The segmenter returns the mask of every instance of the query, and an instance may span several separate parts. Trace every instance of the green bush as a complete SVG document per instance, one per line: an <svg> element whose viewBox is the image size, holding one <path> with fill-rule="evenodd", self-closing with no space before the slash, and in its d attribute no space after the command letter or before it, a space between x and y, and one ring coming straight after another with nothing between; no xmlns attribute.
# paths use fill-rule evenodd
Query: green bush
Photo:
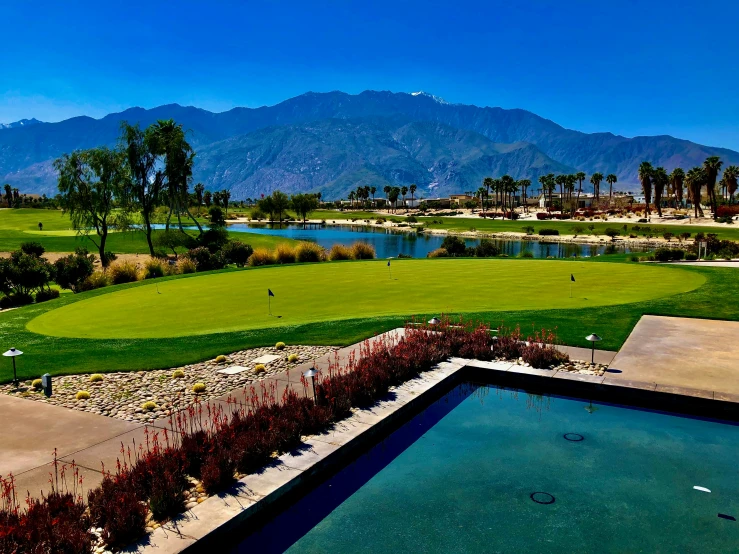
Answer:
<svg viewBox="0 0 739 554"><path fill-rule="evenodd" d="M406 218L406 222L409 223L417 223L418 221L416 217L414 216L410 216Z"/></svg>
<svg viewBox="0 0 739 554"><path fill-rule="evenodd" d="M222 259L217 255L211 252L208 247L202 246L190 250L183 256L190 260L194 263L197 272L199 272L222 269L224 265Z"/></svg>
<svg viewBox="0 0 739 554"><path fill-rule="evenodd" d="M363 242L356 242L351 246L352 254L352 258L356 260L374 259L376 255L375 250L370 244Z"/></svg>
<svg viewBox="0 0 739 554"><path fill-rule="evenodd" d="M82 290L90 290L84 288L84 282L94 273L94 256L89 254L87 250L83 248L77 248L74 253L58 259L54 264L55 272L55 280L57 284L63 288L71 290L76 293Z"/></svg>
<svg viewBox="0 0 739 554"><path fill-rule="evenodd" d="M139 275L136 264L129 262L120 262L110 266L107 271L108 276L112 284L121 284L138 281Z"/></svg>
<svg viewBox="0 0 739 554"><path fill-rule="evenodd" d="M40 243L36 242L25 242L20 244L20 251L26 254L37 257L41 257L45 253L45 249Z"/></svg>
<svg viewBox="0 0 739 554"><path fill-rule="evenodd" d="M685 251L681 249L659 248L653 254L655 260L660 262L664 262L680 260L684 259L685 255Z"/></svg>
<svg viewBox="0 0 739 554"><path fill-rule="evenodd" d="M448 255L453 256L464 256L466 248L466 244L464 240L459 237L455 235L447 235L444 239L441 245L441 248L447 251Z"/></svg>
<svg viewBox="0 0 739 554"><path fill-rule="evenodd" d="M80 286L79 291L85 291L92 290L108 286L110 285L110 280L108 276L105 272L100 271L96 271L84 280Z"/></svg>
<svg viewBox="0 0 739 554"><path fill-rule="evenodd" d="M543 236L558 236L559 234L559 230L555 229L547 228L542 228L538 230L538 235Z"/></svg>
<svg viewBox="0 0 739 554"><path fill-rule="evenodd" d="M248 261L253 252L253 248L249 245L238 241L229 241L222 247L221 254L224 262L228 264L234 264L239 267L244 267Z"/></svg>
<svg viewBox="0 0 739 554"><path fill-rule="evenodd" d="M328 258L330 261L347 260L352 259L352 253L351 249L343 245L335 244L331 248L328 254Z"/></svg>
<svg viewBox="0 0 739 554"><path fill-rule="evenodd" d="M295 257L297 262L322 262L325 258L325 252L323 248L316 243L308 242L302 242L295 248Z"/></svg>
<svg viewBox="0 0 739 554"><path fill-rule="evenodd" d="M164 276L166 271L164 264L159 259L151 258L145 262L144 266L143 275L144 279L160 278Z"/></svg>
<svg viewBox="0 0 739 554"><path fill-rule="evenodd" d="M148 412L156 409L157 408L157 404L155 402L151 401L147 401L142 404L141 408L146 412Z"/></svg>
<svg viewBox="0 0 739 554"><path fill-rule="evenodd" d="M698 259L698 255L696 253L688 252L685 255L685 260L692 261L694 261Z"/></svg>
<svg viewBox="0 0 739 554"><path fill-rule="evenodd" d="M535 229L533 226L525 226L521 228L523 232L528 235L532 235L534 233Z"/></svg>
<svg viewBox="0 0 739 554"><path fill-rule="evenodd" d="M36 303L39 303L54 299L59 298L60 294L59 290L55 289L41 289L36 293L35 298Z"/></svg>
<svg viewBox="0 0 739 554"><path fill-rule="evenodd" d="M491 240L487 239L482 239L479 244L475 248L475 257L492 257L500 255L500 250Z"/></svg>
<svg viewBox="0 0 739 554"><path fill-rule="evenodd" d="M519 257L522 258L533 258L534 256L532 252L528 250L524 250L520 252Z"/></svg>

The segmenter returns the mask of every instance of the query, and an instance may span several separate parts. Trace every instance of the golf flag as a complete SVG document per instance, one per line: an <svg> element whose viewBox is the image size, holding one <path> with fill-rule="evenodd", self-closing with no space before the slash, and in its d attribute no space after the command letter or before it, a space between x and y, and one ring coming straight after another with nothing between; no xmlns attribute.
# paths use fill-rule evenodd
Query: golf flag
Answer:
<svg viewBox="0 0 739 554"><path fill-rule="evenodd" d="M571 282L575 282L576 281L573 274L571 274Z"/></svg>
<svg viewBox="0 0 739 554"><path fill-rule="evenodd" d="M387 266L390 267L390 265L391 265L389 260L388 259Z"/></svg>
<svg viewBox="0 0 739 554"><path fill-rule="evenodd" d="M275 296L274 293L270 290L272 289L268 289L268 295L269 297L273 297Z"/></svg>

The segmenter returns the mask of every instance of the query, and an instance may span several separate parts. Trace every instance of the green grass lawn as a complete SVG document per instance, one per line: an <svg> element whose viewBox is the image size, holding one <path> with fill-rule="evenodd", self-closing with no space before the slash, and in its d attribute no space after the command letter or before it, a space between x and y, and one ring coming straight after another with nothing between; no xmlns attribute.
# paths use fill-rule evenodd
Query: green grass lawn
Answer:
<svg viewBox="0 0 739 554"><path fill-rule="evenodd" d="M23 209L0 209L0 252L17 250L22 242L34 241L42 244L48 252L72 252L77 247L83 246L96 253L96 245L88 238L80 235L73 229L68 217L59 210L53 210L25 208ZM115 253L129 254L148 253L148 247L144 233L139 231L109 233L106 249ZM233 232L230 237L249 244L255 248L261 247L272 248L281 243L297 244L297 241L281 237L237 232ZM39 231L38 222L43 223L43 230Z"/></svg>
<svg viewBox="0 0 739 554"><path fill-rule="evenodd" d="M385 262L347 262L275 267L158 279L161 296L152 282L142 282L92 291L78 295L66 294L54 301L0 313L0 335L4 347L16 346L26 353L17 361L20 375L33 378L47 372L54 374L162 368L186 364L242 349L273 344L280 340L293 344L347 345L401 325L415 315L423 320L442 311L497 325L520 326L526 334L541 328L555 329L561 343L587 347L584 337L593 331L604 337L601 348L618 349L642 314L647 314L739 320L739 305L726 299L739 298L739 281L736 270L727 268L647 266L626 262L624 256L604 256L586 261L530 260L399 260L392 263L394 281L389 279ZM159 330L160 338L72 338L35 333L26 329L58 318L80 318L74 305L94 307L93 312L115 306L121 294L140 299L123 315L116 310L103 315L104 328L97 330L80 320L93 333L108 337L117 327L134 336L138 327ZM266 315L266 287L276 292L273 314L284 316L279 319ZM0 382L12 379L9 360L0 359ZM569 297L569 273L577 276L572 301ZM51 333L70 333L66 326L57 321ZM196 334L172 337L173 331ZM213 279L214 288L205 285Z"/></svg>
<svg viewBox="0 0 739 554"><path fill-rule="evenodd" d="M301 265L211 274L126 289L82 301L48 312L29 322L26 328L37 333L59 337L105 339L159 338L241 331L274 326L289 326L321 321L424 313L486 311L581 308L636 302L692 290L702 285L705 279L697 274L669 267L632 264L599 264L542 260L462 259L433 259L429 260L396 260L392 266L392 278L384 261ZM274 291L272 317L268 314L267 289ZM570 274L577 276L570 299ZM176 312L179 316L174 320L168 315Z"/></svg>

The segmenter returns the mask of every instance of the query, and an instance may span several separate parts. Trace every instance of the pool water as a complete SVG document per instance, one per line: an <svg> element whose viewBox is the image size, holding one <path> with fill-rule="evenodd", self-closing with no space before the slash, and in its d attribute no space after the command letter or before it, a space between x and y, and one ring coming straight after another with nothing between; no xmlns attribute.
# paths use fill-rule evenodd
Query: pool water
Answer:
<svg viewBox="0 0 739 554"><path fill-rule="evenodd" d="M459 386L241 542L234 552L344 553L455 552L736 552L739 548L739 515L739 425L556 397L545 397L493 387L464 384ZM710 489L710 493L694 490L694 485Z"/></svg>

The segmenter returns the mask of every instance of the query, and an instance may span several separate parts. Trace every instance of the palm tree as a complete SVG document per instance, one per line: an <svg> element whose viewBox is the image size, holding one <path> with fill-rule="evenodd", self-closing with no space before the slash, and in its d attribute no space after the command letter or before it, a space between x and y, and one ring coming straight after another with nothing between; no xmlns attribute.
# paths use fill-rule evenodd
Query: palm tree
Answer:
<svg viewBox="0 0 739 554"><path fill-rule="evenodd" d="M569 174L565 176L565 187L567 194L568 203L570 206L570 210L573 215L575 210L571 203L572 198L572 194L575 189L575 182L579 181L578 174ZM583 177L584 179L584 172Z"/></svg>
<svg viewBox="0 0 739 554"><path fill-rule="evenodd" d="M664 167L657 167L653 172L652 179L654 186L654 197L655 205L657 209L659 217L662 217L661 206L662 197L666 186L669 182L669 177Z"/></svg>
<svg viewBox="0 0 739 554"><path fill-rule="evenodd" d="M716 217L717 203L715 187L717 177L723 163L718 156L711 156L704 161L703 166L705 173L707 190L714 220Z"/></svg>
<svg viewBox="0 0 739 554"><path fill-rule="evenodd" d="M485 189L485 198L487 199L489 196L490 190L494 185L494 180L490 177L485 177L483 180L483 186ZM483 213L485 213L485 204L483 204Z"/></svg>
<svg viewBox="0 0 739 554"><path fill-rule="evenodd" d="M559 185L560 189L560 212L563 213L564 209L564 187L566 183L566 177L563 173L555 177L555 181L556 185Z"/></svg>
<svg viewBox="0 0 739 554"><path fill-rule="evenodd" d="M723 175L723 179L726 184L726 189L729 196L730 201L733 205L733 196L736 191L738 186L739 172L739 166L732 165L725 168Z"/></svg>
<svg viewBox="0 0 739 554"><path fill-rule="evenodd" d="M703 217L703 212L700 203L700 194L705 181L705 173L702 167L694 167L688 171L685 177L685 181L688 191L691 203L693 204L695 217Z"/></svg>
<svg viewBox="0 0 739 554"><path fill-rule="evenodd" d="M13 194L11 185L6 183L4 186L6 200L8 205L8 209L12 207L12 202Z"/></svg>
<svg viewBox="0 0 739 554"><path fill-rule="evenodd" d="M524 208L524 212L528 212L527 201L526 203L527 193L527 188L531 185L531 181L528 179L523 179L518 181L518 185L522 192L522 201Z"/></svg>
<svg viewBox="0 0 739 554"><path fill-rule="evenodd" d="M385 192L387 203L388 201L388 206L387 208L388 212L390 211L389 196L392 189L391 188L389 185L386 185L383 189L384 194Z"/></svg>
<svg viewBox="0 0 739 554"><path fill-rule="evenodd" d="M510 175L505 175L500 178L500 187L502 199L503 209L502 208L503 216L503 220L506 216L506 211L508 204L508 199L511 192L513 192L513 187L515 183L514 179Z"/></svg>
<svg viewBox="0 0 739 554"><path fill-rule="evenodd" d="M378 189L374 186L372 186L370 187L370 191L372 198L372 202L373 208L376 207L375 200L375 194L377 190Z"/></svg>
<svg viewBox="0 0 739 554"><path fill-rule="evenodd" d="M196 196L198 209L198 214L200 214L201 207L203 203L204 185L201 183L197 183L194 188L194 192Z"/></svg>
<svg viewBox="0 0 739 554"><path fill-rule="evenodd" d="M348 198L350 201L350 208L353 208L354 199L356 198L356 192L353 190L349 192Z"/></svg>
<svg viewBox="0 0 739 554"><path fill-rule="evenodd" d="M616 175L611 173L607 175L605 179L606 181L609 185L609 204L612 200L613 186L617 181L618 180Z"/></svg>
<svg viewBox="0 0 739 554"><path fill-rule="evenodd" d="M685 172L681 168L677 167L671 172L669 177L676 203L676 207L682 206L683 196L683 192L685 177Z"/></svg>
<svg viewBox="0 0 739 554"><path fill-rule="evenodd" d="M475 195L480 201L481 206L485 205L484 204L485 187L481 186L480 186L475 193Z"/></svg>
<svg viewBox="0 0 739 554"><path fill-rule="evenodd" d="M582 187L583 183L586 178L586 174L585 173L581 171L582 172L578 172L575 176L579 184L577 192L577 197L576 202L575 209L576 211L579 207L579 199L582 192Z"/></svg>
<svg viewBox="0 0 739 554"><path fill-rule="evenodd" d="M639 180L640 180L645 197L646 206L645 211L645 215L649 216L651 213L650 207L652 192L652 175L654 170L651 164L644 160L640 165L638 171Z"/></svg>
<svg viewBox="0 0 739 554"><path fill-rule="evenodd" d="M542 186L542 191L546 198L548 195L548 212L551 212L552 204L552 194L556 186L555 175L552 173L540 176L538 180Z"/></svg>
<svg viewBox="0 0 739 554"><path fill-rule="evenodd" d="M513 220L514 204L514 199L519 187L518 181L511 178L508 182L508 188L510 208L510 219Z"/></svg>
<svg viewBox="0 0 739 554"><path fill-rule="evenodd" d="M600 184L604 177L602 173L596 171L591 177L590 181L593 186L594 202L598 204L600 197Z"/></svg>
<svg viewBox="0 0 739 554"><path fill-rule="evenodd" d="M409 188L410 194L411 192L412 204L414 203L414 195L417 189L417 185L415 184L411 184Z"/></svg>
<svg viewBox="0 0 739 554"><path fill-rule="evenodd" d="M401 189L401 193L403 204L404 208L405 206L405 198L408 191L409 190L407 186L402 186Z"/></svg>

